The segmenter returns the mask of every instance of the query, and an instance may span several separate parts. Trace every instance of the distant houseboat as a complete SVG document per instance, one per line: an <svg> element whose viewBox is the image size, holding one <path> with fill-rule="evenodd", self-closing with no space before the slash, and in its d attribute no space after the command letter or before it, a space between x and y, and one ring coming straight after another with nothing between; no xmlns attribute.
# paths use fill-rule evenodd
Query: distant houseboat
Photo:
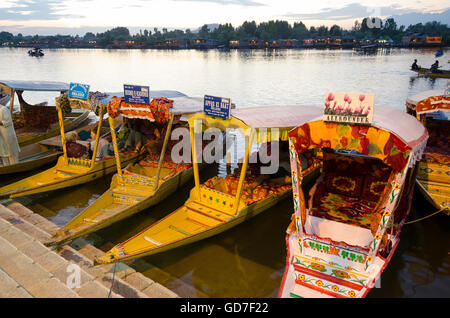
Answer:
<svg viewBox="0 0 450 318"><path fill-rule="evenodd" d="M404 46L415 47L434 46L438 46L442 45L442 37L435 35L430 35L424 34L414 33L412 34L408 34L402 37L402 43Z"/></svg>
<svg viewBox="0 0 450 318"><path fill-rule="evenodd" d="M281 40L282 47L285 48L294 48L298 47L298 40L294 39L283 39L285 40Z"/></svg>
<svg viewBox="0 0 450 318"><path fill-rule="evenodd" d="M219 42L215 40L199 38L197 38L196 40L195 38L193 45L195 49L210 49L215 48L219 46Z"/></svg>
<svg viewBox="0 0 450 318"><path fill-rule="evenodd" d="M303 47L309 48L308 47L312 48L314 44L314 40L311 38L307 38L309 39L304 39L303 42Z"/></svg>
<svg viewBox="0 0 450 318"><path fill-rule="evenodd" d="M353 48L359 44L359 42L355 37L351 36L343 36L342 39L341 44L342 48Z"/></svg>

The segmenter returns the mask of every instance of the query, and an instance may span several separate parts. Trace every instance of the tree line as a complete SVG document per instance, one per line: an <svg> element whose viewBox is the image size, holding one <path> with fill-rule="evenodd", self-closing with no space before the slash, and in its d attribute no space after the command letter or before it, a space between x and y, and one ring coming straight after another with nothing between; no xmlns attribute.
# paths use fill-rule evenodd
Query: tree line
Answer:
<svg viewBox="0 0 450 318"><path fill-rule="evenodd" d="M364 18L360 23L357 19L351 29L344 29L335 24L330 27L324 25L307 27L302 21L295 22L291 25L288 21L279 20L264 22L258 24L254 21L246 21L237 27L233 27L231 23L219 24L212 27L205 24L194 32L189 29L183 30L170 30L163 28L144 29L133 35L127 27L116 27L101 33L88 32L83 36L64 36L60 35L52 36L24 36L20 33L15 36L8 32L0 32L0 43L9 42L19 43L37 41L45 39L63 40L94 41L101 46L106 46L116 41L133 41L150 45L169 39L190 40L201 38L215 40L224 45L228 45L230 40L240 40L253 38L265 41L284 39L294 39L301 40L323 36L328 37L353 37L357 39L388 37L399 43L404 35L412 33L418 33L441 36L444 44L450 43L450 29L447 25L436 21L405 26L397 24L392 17L382 22L381 19Z"/></svg>

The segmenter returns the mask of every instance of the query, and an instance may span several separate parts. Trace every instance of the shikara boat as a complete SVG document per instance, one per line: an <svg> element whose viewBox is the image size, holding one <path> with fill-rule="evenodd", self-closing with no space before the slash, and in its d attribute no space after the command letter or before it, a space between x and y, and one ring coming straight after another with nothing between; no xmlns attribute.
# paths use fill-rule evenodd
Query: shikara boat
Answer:
<svg viewBox="0 0 450 318"><path fill-rule="evenodd" d="M320 297L350 298L357 297L365 297L374 285L389 262L399 242L399 235L410 209L415 177L418 169L416 162L420 159L427 141L428 133L418 120L404 112L386 107L381 107L374 110L372 125L349 124L325 122L320 118L301 125L289 132L290 151L293 182L294 213L286 234L287 253L286 266L278 296L283 298ZM299 155L312 150L316 150L323 156L323 165L321 175L309 192L308 202L299 184L303 174L302 168L298 163Z"/></svg>
<svg viewBox="0 0 450 318"><path fill-rule="evenodd" d="M288 130L317 116L321 112L320 108L299 106L280 106L274 107L242 108L233 110L229 119L214 118L202 113L198 113L189 118L195 187L191 190L190 197L184 205L143 231L124 242L117 245L94 262L100 264L129 260L162 252L207 238L227 230L237 225L267 209L289 195L291 188L290 184L278 184L266 179L251 192L247 191L255 179L252 175L246 176L252 142L265 143L273 141L286 140ZM205 128L215 128L220 130L235 129L241 131L246 141L245 153L240 171L220 179L214 177L200 185L198 151L196 143Z"/></svg>
<svg viewBox="0 0 450 318"><path fill-rule="evenodd" d="M95 180L116 170L116 160L115 156L102 157L102 160L96 160L96 155L90 159L72 158L68 157L66 147L64 122L61 108L57 104L60 127L61 139L61 143L64 155L59 157L56 166L40 173L0 188L0 198L11 198L51 191L81 184ZM102 131L103 119L105 108L113 96L110 93L103 96L98 95L90 99L84 101L79 99L69 98L71 108L86 109L90 111L95 111L98 107L99 117L99 123L93 153L97 153L97 148ZM131 152L120 152L120 164L123 167L137 160L144 155L143 153ZM108 118L109 123L113 129L118 124L113 120ZM159 96L160 91L154 91L155 96ZM162 91L162 94L170 94L170 91ZM178 95L178 92L173 91L172 93Z"/></svg>
<svg viewBox="0 0 450 318"><path fill-rule="evenodd" d="M20 147L35 143L42 140L47 139L60 134L57 106L39 105L30 105L25 102L21 104L19 113L14 113L14 102L16 91L54 92L66 93L69 89L69 84L60 82L38 81L27 81L5 80L0 80L0 87L2 91L10 96L9 105L13 120L16 134L18 141ZM79 126L83 121L87 119L89 112L73 112L69 111L63 113L65 127L66 131L72 130Z"/></svg>
<svg viewBox="0 0 450 318"><path fill-rule="evenodd" d="M440 70L439 73L433 73L430 69L424 68L420 68L416 69L410 69L415 72L419 75L425 76L433 78L450 78L450 71L448 70Z"/></svg>
<svg viewBox="0 0 450 318"><path fill-rule="evenodd" d="M110 188L92 204L55 233L50 241L45 244L49 246L57 244L61 244L105 227L132 215L158 203L174 192L185 183L192 178L193 171L191 163L175 163L171 157L171 147L170 138L171 132L175 127L182 128L184 124L188 125L185 119L193 113L201 111L203 107L203 99L186 96L171 98L174 107L169 109L170 115L166 122L165 134L160 137L164 140L161 147L150 147L147 157L123 170L119 168L121 164L116 147L116 157L119 161L117 165L117 173L113 177ZM146 118L138 117L133 113L120 111L123 117L132 119L138 118L150 120ZM114 140L116 139L114 130L110 130ZM151 118L153 120L152 112L150 110ZM151 110L151 104L147 107ZM122 108L126 103L122 103Z"/></svg>
<svg viewBox="0 0 450 318"><path fill-rule="evenodd" d="M419 171L417 177L417 184L419 189L428 201L438 209L445 209L450 213L450 107L450 98L443 97L443 91L435 90L429 90L410 97L406 99L406 111L420 120L427 129L430 136L425 150L424 157L419 163Z"/></svg>

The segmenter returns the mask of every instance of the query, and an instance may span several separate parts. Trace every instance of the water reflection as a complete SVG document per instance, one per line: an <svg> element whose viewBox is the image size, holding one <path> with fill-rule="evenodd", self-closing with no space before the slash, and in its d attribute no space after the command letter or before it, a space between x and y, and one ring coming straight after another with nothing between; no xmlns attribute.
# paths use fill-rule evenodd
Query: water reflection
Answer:
<svg viewBox="0 0 450 318"><path fill-rule="evenodd" d="M199 51L193 50L48 50L42 59L29 59L25 49L1 48L0 53L0 73L2 78L11 79L43 80L90 83L93 90L121 91L124 83L149 84L152 89L175 89L192 96L214 95L230 97L238 107L292 104L321 105L325 91L375 92L375 105L393 107L403 110L406 97L425 90L445 88L447 80L418 77L408 69L415 57L421 65L430 65L435 61L434 50L420 49L388 49L369 54L352 50L278 50L274 49L258 50ZM293 209L292 198L287 198L272 208L234 228L214 237L174 250L141 259L133 264L139 271L183 296L208 297L273 297L277 295L285 264L286 253L285 234ZM404 227L397 251L383 274L380 286L369 293L369 297L446 297L450 296L449 217L439 214L426 221ZM112 175L87 184L32 197L27 205L62 226L89 205L109 188ZM142 230L173 211L185 202L193 185L191 180L175 194L153 207L88 236L88 240L105 251ZM430 212L431 207L416 192L410 218L414 219ZM201 172L201 182L223 170L223 166L212 165ZM0 184L5 184L37 172L28 173L0 178ZM40 95L39 99L49 100L55 96Z"/></svg>

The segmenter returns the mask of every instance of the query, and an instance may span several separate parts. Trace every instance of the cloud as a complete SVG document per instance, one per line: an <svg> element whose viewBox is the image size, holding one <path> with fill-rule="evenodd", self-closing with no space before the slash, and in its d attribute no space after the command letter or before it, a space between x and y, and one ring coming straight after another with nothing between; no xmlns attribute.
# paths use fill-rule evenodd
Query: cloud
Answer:
<svg viewBox="0 0 450 318"><path fill-rule="evenodd" d="M286 14L285 17L300 19L305 20L345 20L357 18L370 17L382 17L386 16L404 14L414 12L410 9L403 9L396 5L394 5L387 7L370 7L361 5L358 3L353 3L341 8L327 8L317 13L307 14L295 14L297 13Z"/></svg>
<svg viewBox="0 0 450 318"><path fill-rule="evenodd" d="M69 14L60 14L61 10L65 9L64 0L25 0L21 1L15 0L17 1L11 1L11 5L7 8L3 8L0 11L0 20L22 20L20 21L29 20L56 20L65 17L72 17L78 18L83 16L77 16Z"/></svg>
<svg viewBox="0 0 450 318"><path fill-rule="evenodd" d="M264 6L266 5L252 0L171 0L173 1L182 2L180 1L187 2L196 2L207 3L205 2L225 5L230 5L249 6Z"/></svg>

